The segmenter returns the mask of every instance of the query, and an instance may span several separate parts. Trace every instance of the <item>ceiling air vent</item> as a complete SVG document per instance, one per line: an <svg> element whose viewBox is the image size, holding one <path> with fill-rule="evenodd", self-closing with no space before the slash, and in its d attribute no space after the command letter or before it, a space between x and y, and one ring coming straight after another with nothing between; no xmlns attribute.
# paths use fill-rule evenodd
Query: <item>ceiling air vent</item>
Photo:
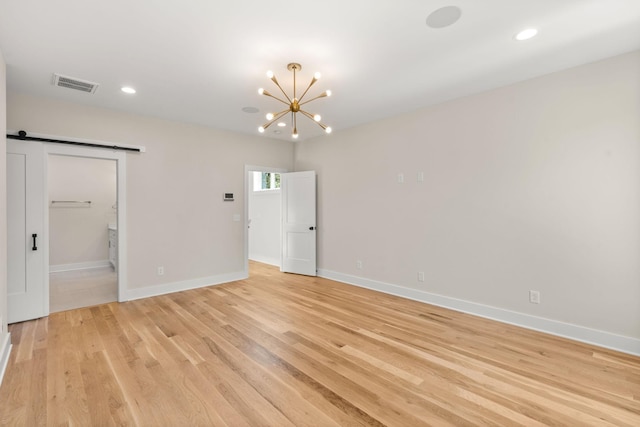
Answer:
<svg viewBox="0 0 640 427"><path fill-rule="evenodd" d="M91 82L71 77L61 75L53 73L53 78L54 76L53 83L55 86L67 88L89 93L95 93L99 85L98 83Z"/></svg>

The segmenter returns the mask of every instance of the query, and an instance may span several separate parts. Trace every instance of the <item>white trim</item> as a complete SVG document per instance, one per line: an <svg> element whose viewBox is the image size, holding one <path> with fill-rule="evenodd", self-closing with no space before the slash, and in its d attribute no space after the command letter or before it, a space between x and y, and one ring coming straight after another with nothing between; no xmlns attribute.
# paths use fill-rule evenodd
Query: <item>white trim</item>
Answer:
<svg viewBox="0 0 640 427"><path fill-rule="evenodd" d="M94 144L103 146L106 148L111 148L115 146L125 148L129 148L139 150L142 154L142 152L146 152L146 147L144 146L125 144L113 142L94 140L83 138L78 138L45 134L31 133L27 133L27 137L62 140L73 142ZM17 135L19 131L13 130L7 130L7 134ZM37 141L46 144L52 144L45 141ZM91 148L89 147L80 147L83 148Z"/></svg>
<svg viewBox="0 0 640 427"><path fill-rule="evenodd" d="M241 280L248 278L247 274L243 272L235 272L226 274L182 281L150 286L142 288L128 290L124 296L125 301L135 300L145 298L173 293L193 289L217 285L230 282Z"/></svg>
<svg viewBox="0 0 640 427"><path fill-rule="evenodd" d="M12 347L11 340L11 334L7 333L4 338L4 340L0 349L0 384L1 386L8 364Z"/></svg>
<svg viewBox="0 0 640 427"><path fill-rule="evenodd" d="M318 269L318 276L341 282L434 305L526 328L626 353L640 356L640 339L624 336L567 323L503 309L413 289L323 269Z"/></svg>
<svg viewBox="0 0 640 427"><path fill-rule="evenodd" d="M100 261L94 261L88 262L67 264L51 265L49 267L49 273L81 270L109 267L111 266L110 260L102 260Z"/></svg>

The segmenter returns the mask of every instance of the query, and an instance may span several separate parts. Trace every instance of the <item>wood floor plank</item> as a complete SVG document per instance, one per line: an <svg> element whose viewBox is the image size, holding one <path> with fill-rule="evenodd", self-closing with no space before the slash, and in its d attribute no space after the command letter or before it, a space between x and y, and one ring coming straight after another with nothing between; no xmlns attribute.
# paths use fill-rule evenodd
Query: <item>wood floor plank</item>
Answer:
<svg viewBox="0 0 640 427"><path fill-rule="evenodd" d="M251 278L235 282L123 303L112 303L51 314L48 318L10 325L14 347L0 392L0 425L157 426L416 426L429 425L543 426L552 425L607 426L640 426L640 358L349 285L319 278L284 274L271 266L250 262Z"/></svg>

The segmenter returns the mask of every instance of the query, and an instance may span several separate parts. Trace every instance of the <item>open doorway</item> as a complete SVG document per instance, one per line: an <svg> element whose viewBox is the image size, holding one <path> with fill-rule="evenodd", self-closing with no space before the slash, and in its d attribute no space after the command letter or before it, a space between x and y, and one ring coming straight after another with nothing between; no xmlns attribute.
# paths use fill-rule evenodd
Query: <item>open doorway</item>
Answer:
<svg viewBox="0 0 640 427"><path fill-rule="evenodd" d="M49 238L49 299L50 313L118 301L117 245L117 160L50 154L47 163Z"/></svg>
<svg viewBox="0 0 640 427"><path fill-rule="evenodd" d="M284 169L259 166L245 166L245 188L246 200L245 207L246 229L245 250L247 266L246 270L249 275L248 264L249 260L280 267L281 259L281 207L280 174L288 171Z"/></svg>
<svg viewBox="0 0 640 427"><path fill-rule="evenodd" d="M107 231L111 240L107 245L107 249L112 249L108 252L109 265L113 260L113 270L117 277L117 301L124 301L127 287L127 242L126 175L126 153L118 150L110 150L99 148L90 148L60 144L45 144L45 153L48 160L54 155L82 160L90 160L94 159L112 161L111 165L115 164L116 174L116 182L115 186L116 196L115 209L112 201L108 207L110 211L104 215L102 225L106 224L106 230L102 228L103 232ZM45 234L43 242L46 264L45 271L49 271L49 263L50 259L49 252L49 215L44 215L44 223ZM49 172L45 172L45 179L44 198L50 203L47 177ZM46 300L49 301L50 276L46 273L45 282ZM79 179L86 179L82 176L75 176ZM114 213L117 220L112 222ZM45 169L48 169L48 162Z"/></svg>

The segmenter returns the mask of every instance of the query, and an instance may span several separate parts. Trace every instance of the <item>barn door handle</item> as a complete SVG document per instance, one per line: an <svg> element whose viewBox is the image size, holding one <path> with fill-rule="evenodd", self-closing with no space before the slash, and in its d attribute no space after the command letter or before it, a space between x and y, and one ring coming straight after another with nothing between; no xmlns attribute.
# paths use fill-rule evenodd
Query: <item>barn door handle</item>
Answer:
<svg viewBox="0 0 640 427"><path fill-rule="evenodd" d="M33 244L32 250L35 251L38 249L37 246L37 234L32 234Z"/></svg>

